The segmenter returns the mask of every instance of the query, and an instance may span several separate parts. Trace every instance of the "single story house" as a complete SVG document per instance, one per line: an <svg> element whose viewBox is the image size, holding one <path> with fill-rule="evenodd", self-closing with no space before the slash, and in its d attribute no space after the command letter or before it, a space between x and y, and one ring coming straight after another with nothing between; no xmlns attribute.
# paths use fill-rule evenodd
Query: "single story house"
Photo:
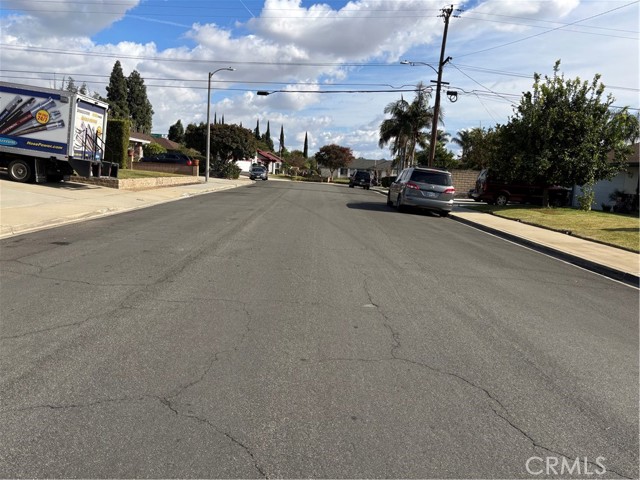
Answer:
<svg viewBox="0 0 640 480"><path fill-rule="evenodd" d="M333 177L336 178L348 178L357 171L369 171L372 175L378 178L395 175L397 174L396 168L392 166L392 161L388 160L372 160L361 158L357 158L350 163L347 168L341 168L335 171ZM328 168L321 167L320 170L322 176L328 177L331 174Z"/></svg>
<svg viewBox="0 0 640 480"><path fill-rule="evenodd" d="M594 190L595 196L593 208L597 210L602 210L604 206L614 207L617 202L609 197L616 192L623 192L625 195L623 200L630 202L637 210L640 185L639 169L640 163L640 143L633 144L633 151L626 161L626 168L610 180L602 180L597 182L594 186ZM577 198L582 193L582 188L578 186L574 188L573 203L574 208L579 206Z"/></svg>

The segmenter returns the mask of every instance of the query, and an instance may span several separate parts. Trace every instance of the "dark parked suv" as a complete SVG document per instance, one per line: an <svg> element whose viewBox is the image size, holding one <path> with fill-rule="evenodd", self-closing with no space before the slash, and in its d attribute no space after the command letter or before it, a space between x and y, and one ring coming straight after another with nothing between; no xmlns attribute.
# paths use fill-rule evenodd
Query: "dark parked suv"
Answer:
<svg viewBox="0 0 640 480"><path fill-rule="evenodd" d="M367 190L370 189L372 179L370 172L366 171L356 171L350 178L349 184L349 188L353 188L356 186L360 186Z"/></svg>
<svg viewBox="0 0 640 480"><path fill-rule="evenodd" d="M170 163L181 164L189 166L193 165L193 160L185 154L178 152L168 152L141 158L140 161L143 162Z"/></svg>
<svg viewBox="0 0 640 480"><path fill-rule="evenodd" d="M445 217L452 211L454 203L455 189L453 185L451 173L446 170L435 168L411 167L403 170L389 187L387 199L387 205L394 206L400 211L404 210L406 206L411 206L434 211Z"/></svg>
<svg viewBox="0 0 640 480"><path fill-rule="evenodd" d="M520 180L515 180L508 182L502 180L488 169L484 169L479 174L476 181L475 190L471 192L471 197L477 201L484 201L490 204L495 204L501 206L505 205L509 202L541 204L545 186L541 183L532 183ZM558 186L548 186L549 203L554 206L563 206L568 203L570 194L570 189Z"/></svg>

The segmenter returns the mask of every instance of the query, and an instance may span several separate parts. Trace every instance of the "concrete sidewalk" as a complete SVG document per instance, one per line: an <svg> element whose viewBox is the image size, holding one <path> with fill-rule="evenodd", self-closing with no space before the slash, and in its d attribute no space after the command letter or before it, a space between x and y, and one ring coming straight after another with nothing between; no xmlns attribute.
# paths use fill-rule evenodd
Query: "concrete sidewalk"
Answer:
<svg viewBox="0 0 640 480"><path fill-rule="evenodd" d="M248 185L254 183L247 178L231 180L212 178L206 184L202 176L200 183L143 190L123 190L74 182L66 182L47 184L24 184L0 179L0 239L16 235L61 225L124 212L197 195Z"/></svg>
<svg viewBox="0 0 640 480"><path fill-rule="evenodd" d="M65 182L57 184L22 184L0 179L0 239L47 228L123 212L193 196L253 184L247 177L241 177L236 180L210 178L207 184L202 177L200 183L135 191L110 188L73 182ZM474 203L459 199L451 215L453 219L588 269L635 286L640 284L640 255L630 252L556 232L464 208ZM386 195L386 191L376 188L371 190Z"/></svg>

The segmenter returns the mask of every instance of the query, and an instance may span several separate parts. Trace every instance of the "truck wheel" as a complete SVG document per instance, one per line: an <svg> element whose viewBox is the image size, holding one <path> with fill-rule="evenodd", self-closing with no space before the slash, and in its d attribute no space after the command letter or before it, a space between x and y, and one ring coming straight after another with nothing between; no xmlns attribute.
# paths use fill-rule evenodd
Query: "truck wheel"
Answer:
<svg viewBox="0 0 640 480"><path fill-rule="evenodd" d="M8 173L11 179L18 182L24 183L28 182L31 178L32 174L32 168L27 161L23 160L13 160L9 165Z"/></svg>
<svg viewBox="0 0 640 480"><path fill-rule="evenodd" d="M499 206L503 206L507 205L508 201L508 195L501 193L502 194L498 194L495 199L495 204Z"/></svg>

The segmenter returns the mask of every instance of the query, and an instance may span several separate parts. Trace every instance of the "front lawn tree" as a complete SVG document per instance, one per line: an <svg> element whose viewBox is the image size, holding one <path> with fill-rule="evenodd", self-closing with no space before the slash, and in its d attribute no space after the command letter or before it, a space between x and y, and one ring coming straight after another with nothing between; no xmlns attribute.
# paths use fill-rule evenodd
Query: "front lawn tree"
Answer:
<svg viewBox="0 0 640 480"><path fill-rule="evenodd" d="M211 125L211 156L217 156L224 161L234 161L252 158L255 156L257 144L254 135L252 131L234 124L226 124L220 123L216 125ZM204 132L206 135L206 127Z"/></svg>
<svg viewBox="0 0 640 480"><path fill-rule="evenodd" d="M109 84L106 88L107 94L107 101L110 106L109 114L111 118L118 119L129 119L128 96L127 80L124 75L120 61L118 59L115 63L110 76Z"/></svg>
<svg viewBox="0 0 640 480"><path fill-rule="evenodd" d="M171 125L168 131L168 139L181 144L185 142L185 131L180 119L175 123L175 124Z"/></svg>
<svg viewBox="0 0 640 480"><path fill-rule="evenodd" d="M561 61L557 61L553 70L553 76L544 76L544 82L539 74L534 75L533 91L525 93L513 116L501 132L501 150L511 154L495 156L492 166L512 178L521 178L532 182L541 181L548 185L582 185L587 193L598 180L610 179L620 171L631 150L631 142L639 136L638 119L625 108L613 110L612 106L615 100L611 94L604 97L605 86L600 81L600 75L596 74L591 82L565 78L559 71ZM548 192L546 188L543 201L548 205Z"/></svg>
<svg viewBox="0 0 640 480"><path fill-rule="evenodd" d="M146 86L143 79L137 70L133 70L127 79L127 99L128 109L133 129L141 133L150 134L152 129L152 119L154 111L147 95Z"/></svg>
<svg viewBox="0 0 640 480"><path fill-rule="evenodd" d="M332 144L321 147L319 151L315 155L316 163L330 170L330 182L333 178L333 174L336 169L342 168L346 168L354 159L352 151L350 148L340 146L335 144Z"/></svg>

